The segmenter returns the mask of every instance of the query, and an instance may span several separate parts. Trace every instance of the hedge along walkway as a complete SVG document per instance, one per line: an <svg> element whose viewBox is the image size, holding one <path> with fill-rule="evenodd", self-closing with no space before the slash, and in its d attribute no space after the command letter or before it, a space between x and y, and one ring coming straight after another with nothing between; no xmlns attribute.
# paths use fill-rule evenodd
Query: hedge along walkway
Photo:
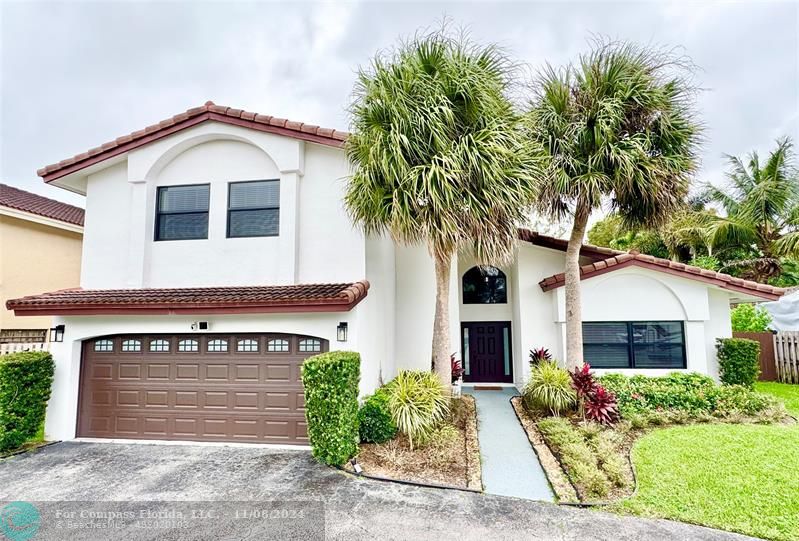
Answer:
<svg viewBox="0 0 799 541"><path fill-rule="evenodd" d="M475 390L469 387L464 387L464 391L474 396L477 408L479 444L481 456L483 485L485 493L523 498L533 500L554 501L554 496L542 467L510 403L510 398L518 394L514 388L505 388L501 390Z"/></svg>

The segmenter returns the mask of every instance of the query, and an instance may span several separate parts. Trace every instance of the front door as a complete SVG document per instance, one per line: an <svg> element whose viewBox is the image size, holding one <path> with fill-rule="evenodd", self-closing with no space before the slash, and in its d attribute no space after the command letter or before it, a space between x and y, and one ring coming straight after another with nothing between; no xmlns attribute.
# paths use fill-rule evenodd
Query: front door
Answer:
<svg viewBox="0 0 799 541"><path fill-rule="evenodd" d="M500 382L509 383L513 382L511 347L511 333L510 322L462 322L462 355L463 367L466 371L464 375L464 382L495 383Z"/></svg>

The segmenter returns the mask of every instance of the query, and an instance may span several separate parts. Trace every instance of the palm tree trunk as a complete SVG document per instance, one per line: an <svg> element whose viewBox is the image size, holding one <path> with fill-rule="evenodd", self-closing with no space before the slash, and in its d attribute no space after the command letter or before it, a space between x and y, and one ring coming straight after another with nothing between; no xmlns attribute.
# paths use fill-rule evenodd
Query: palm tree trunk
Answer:
<svg viewBox="0 0 799 541"><path fill-rule="evenodd" d="M574 222L566 252L565 273L565 300L566 322L566 367L570 369L581 366L584 362L583 352L582 318L581 313L580 268L579 257L588 219L590 215L590 208L583 204L578 202L574 216Z"/></svg>
<svg viewBox="0 0 799 541"><path fill-rule="evenodd" d="M451 255L435 253L434 257L435 263L436 297L432 347L432 370L446 386L450 388L452 375L450 357L449 320L449 304Z"/></svg>

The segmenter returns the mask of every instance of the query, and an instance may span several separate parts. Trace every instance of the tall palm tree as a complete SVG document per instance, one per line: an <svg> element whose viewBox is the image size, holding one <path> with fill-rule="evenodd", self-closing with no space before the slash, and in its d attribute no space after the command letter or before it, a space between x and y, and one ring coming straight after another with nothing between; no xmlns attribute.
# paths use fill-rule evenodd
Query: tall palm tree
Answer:
<svg viewBox="0 0 799 541"><path fill-rule="evenodd" d="M537 162L533 146L520 127L520 118L508 97L516 69L497 47L473 45L464 36L451 37L444 30L418 37L376 57L369 68L360 70L351 107L353 129L346 146L354 170L348 185L345 202L351 217L369 234L389 233L396 242L412 245L426 243L435 263L436 295L431 367L448 386L451 380L448 301L451 263L459 249L471 249L480 264L501 264L511 258L518 230L532 204Z"/></svg>
<svg viewBox="0 0 799 541"><path fill-rule="evenodd" d="M745 164L741 158L728 155L727 185L720 188L707 184L705 194L708 200L718 203L724 208L727 216L715 218L711 223L712 241L714 246L746 252L749 256L727 264L724 269L737 269L743 277L761 281L778 276L782 270L781 257L799 256L799 174L795 165L791 139L786 137L778 140L775 147L762 167L757 152L750 153Z"/></svg>
<svg viewBox="0 0 799 541"><path fill-rule="evenodd" d="M591 212L606 200L629 227L658 226L673 211L681 206L688 191L690 175L695 170L699 127L692 115L693 89L685 77L687 63L669 53L622 43L597 41L592 51L581 57L578 64L559 69L548 68L539 75L529 117L530 136L546 148L548 165L540 190L539 207L555 219L569 215L573 222L566 255L565 275L566 313L566 364L570 367L583 364L579 261L579 252Z"/></svg>

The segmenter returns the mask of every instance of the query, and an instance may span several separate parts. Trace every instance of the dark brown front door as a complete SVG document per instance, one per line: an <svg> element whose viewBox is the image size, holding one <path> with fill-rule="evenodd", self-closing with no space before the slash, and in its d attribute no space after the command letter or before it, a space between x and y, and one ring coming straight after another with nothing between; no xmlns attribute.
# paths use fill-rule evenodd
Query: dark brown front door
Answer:
<svg viewBox="0 0 799 541"><path fill-rule="evenodd" d="M283 334L191 334L187 335L137 335L109 336L85 341L83 347L78 436L87 437L219 441L242 441L295 444L307 444L303 389L300 377L300 367L305 358L327 349L327 342L317 338Z"/></svg>
<svg viewBox="0 0 799 541"><path fill-rule="evenodd" d="M465 373L464 382L513 382L512 367L510 322L463 322L462 327L462 340L463 344L462 357Z"/></svg>

